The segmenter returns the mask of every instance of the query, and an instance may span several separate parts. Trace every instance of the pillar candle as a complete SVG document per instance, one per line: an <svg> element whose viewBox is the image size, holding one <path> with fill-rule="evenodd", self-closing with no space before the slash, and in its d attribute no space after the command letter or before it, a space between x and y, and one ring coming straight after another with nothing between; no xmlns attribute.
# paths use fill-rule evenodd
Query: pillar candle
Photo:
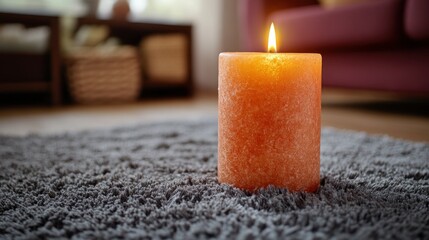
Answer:
<svg viewBox="0 0 429 240"><path fill-rule="evenodd" d="M305 191L312 192L317 190L320 182L320 135L321 101L321 54L285 53L220 53L219 58L219 81L218 162L218 181L243 189L251 191L271 185L293 191Z"/></svg>

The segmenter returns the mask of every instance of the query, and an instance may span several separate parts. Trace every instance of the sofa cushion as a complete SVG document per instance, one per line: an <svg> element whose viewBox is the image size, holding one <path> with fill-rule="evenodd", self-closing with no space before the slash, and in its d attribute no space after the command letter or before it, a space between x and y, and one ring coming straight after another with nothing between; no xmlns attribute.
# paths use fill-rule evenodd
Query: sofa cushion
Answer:
<svg viewBox="0 0 429 240"><path fill-rule="evenodd" d="M314 6L276 12L270 16L270 20L274 21L277 27L280 43L280 51L321 51L326 49L339 48L350 48L386 44L395 42L401 37L402 31L402 0L375 0L367 2L359 3L346 6L328 9L318 6Z"/></svg>
<svg viewBox="0 0 429 240"><path fill-rule="evenodd" d="M405 8L405 17L404 21L405 29L406 34L412 39L419 40L429 40L429 0L407 0Z"/></svg>

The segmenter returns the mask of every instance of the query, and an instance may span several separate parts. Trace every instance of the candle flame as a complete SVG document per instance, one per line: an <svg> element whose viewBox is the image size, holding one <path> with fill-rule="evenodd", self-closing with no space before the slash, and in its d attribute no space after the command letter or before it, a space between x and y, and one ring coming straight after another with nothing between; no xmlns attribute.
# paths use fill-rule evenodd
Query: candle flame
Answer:
<svg viewBox="0 0 429 240"><path fill-rule="evenodd" d="M276 35L274 25L275 24L271 23L269 34L268 43L268 52L271 53L276 53L277 51L276 39Z"/></svg>

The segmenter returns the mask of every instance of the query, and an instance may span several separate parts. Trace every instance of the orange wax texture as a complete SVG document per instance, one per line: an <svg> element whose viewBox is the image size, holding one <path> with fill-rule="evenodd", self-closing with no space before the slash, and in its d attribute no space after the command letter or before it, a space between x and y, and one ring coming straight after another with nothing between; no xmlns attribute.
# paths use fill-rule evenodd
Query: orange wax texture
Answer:
<svg viewBox="0 0 429 240"><path fill-rule="evenodd" d="M254 190L272 185L294 191L306 191L313 192L318 189L320 181L320 129L321 107L321 72L322 60L320 54L270 53L221 53L219 57L219 115L218 176L219 182L228 184L247 190Z"/></svg>

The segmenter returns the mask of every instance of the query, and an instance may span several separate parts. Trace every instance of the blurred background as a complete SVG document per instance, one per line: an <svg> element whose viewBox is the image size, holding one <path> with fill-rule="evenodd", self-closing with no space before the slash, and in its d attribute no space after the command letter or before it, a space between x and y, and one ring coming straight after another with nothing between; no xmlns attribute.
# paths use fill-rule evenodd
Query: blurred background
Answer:
<svg viewBox="0 0 429 240"><path fill-rule="evenodd" d="M0 0L0 134L23 135L31 133L48 134L160 121L215 119L217 115L217 60L219 52L232 51L266 51L267 31L271 21L275 22L280 52L319 52L323 57L322 125L382 134L413 140L429 141L429 0L185 0Z"/></svg>

